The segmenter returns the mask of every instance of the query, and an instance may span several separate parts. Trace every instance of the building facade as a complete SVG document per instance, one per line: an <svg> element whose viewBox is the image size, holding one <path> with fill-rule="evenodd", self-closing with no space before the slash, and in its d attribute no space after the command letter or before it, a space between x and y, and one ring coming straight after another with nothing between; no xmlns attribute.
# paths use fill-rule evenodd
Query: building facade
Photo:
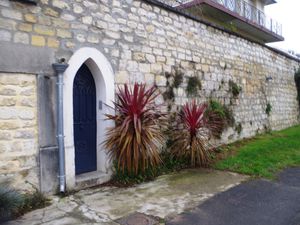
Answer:
<svg viewBox="0 0 300 225"><path fill-rule="evenodd" d="M264 10L265 6L276 3L276 0L184 0L180 1L166 0L155 0L155 2L159 2L184 13L216 25L233 31L247 38L257 42L264 43L283 41L284 39L282 35L282 25L270 17L265 14Z"/></svg>
<svg viewBox="0 0 300 225"><path fill-rule="evenodd" d="M34 2L0 0L0 150L0 183L8 183L15 187L28 190L34 186L45 192L54 192L58 190L58 177L59 159L57 138L58 92L58 71L53 69L53 63L68 64L63 74L62 97L64 142L63 147L65 155L64 164L66 186L68 190L77 189L107 181L111 174L111 164L102 145L106 128L114 125L104 119L104 113L114 113L113 102L116 88L120 84L136 82L157 85L163 94L167 87L167 74L174 74L177 70L184 74L183 84L173 90L175 94L173 105L174 109L195 97L200 102L211 98L215 98L232 108L238 128L232 126L222 135L222 142L229 142L246 137L250 137L267 129L282 129L298 123L299 108L296 97L297 93L294 80L294 70L299 67L299 60L229 30L223 29L185 14L164 4L148 0L42 0ZM198 77L202 83L202 88L197 95L190 97L185 90L190 77ZM238 97L233 97L230 92L229 81L234 81L242 90ZM273 107L270 115L266 115L266 107L269 103ZM164 97L160 95L156 103L164 103Z"/></svg>

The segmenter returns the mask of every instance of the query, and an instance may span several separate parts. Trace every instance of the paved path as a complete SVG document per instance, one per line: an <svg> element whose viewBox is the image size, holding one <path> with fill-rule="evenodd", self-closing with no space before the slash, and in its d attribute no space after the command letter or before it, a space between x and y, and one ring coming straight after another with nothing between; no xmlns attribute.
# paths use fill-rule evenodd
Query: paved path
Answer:
<svg viewBox="0 0 300 225"><path fill-rule="evenodd" d="M225 191L237 185L248 178L247 176L227 172L205 169L194 169L168 175L161 176L154 181L142 184L129 188L103 187L84 190L70 196L61 199L57 197L53 199L53 203L51 206L33 211L14 221L6 223L10 225L41 225L65 225L86 224L115 225L119 224L136 225L154 225L164 220L158 218L171 218L187 210L192 209L209 198L220 192ZM150 215L147 219L145 214Z"/></svg>
<svg viewBox="0 0 300 225"><path fill-rule="evenodd" d="M166 225L300 225L300 168L290 168L281 173L278 180L273 182L261 179L262 180L253 180L239 185L225 192L219 194L211 198L190 212L184 213L167 222Z"/></svg>

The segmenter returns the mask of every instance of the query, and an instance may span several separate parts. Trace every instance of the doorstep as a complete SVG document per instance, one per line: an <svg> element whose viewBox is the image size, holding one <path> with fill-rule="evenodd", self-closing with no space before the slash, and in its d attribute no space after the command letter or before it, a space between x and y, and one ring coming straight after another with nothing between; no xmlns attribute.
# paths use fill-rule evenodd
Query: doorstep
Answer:
<svg viewBox="0 0 300 225"><path fill-rule="evenodd" d="M96 186L104 183L109 181L111 178L112 173L106 173L98 171L95 171L91 172L85 173L78 175L76 175L76 184L75 189L78 190L84 189L90 187Z"/></svg>

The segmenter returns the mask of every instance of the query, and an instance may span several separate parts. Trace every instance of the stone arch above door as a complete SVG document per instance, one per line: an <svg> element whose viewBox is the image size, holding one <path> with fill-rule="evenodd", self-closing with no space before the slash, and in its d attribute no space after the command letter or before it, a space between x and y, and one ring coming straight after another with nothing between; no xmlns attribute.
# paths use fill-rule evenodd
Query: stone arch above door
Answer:
<svg viewBox="0 0 300 225"><path fill-rule="evenodd" d="M94 48L84 47L75 52L68 62L69 66L64 74L64 101L63 105L64 109L64 120L65 150L66 185L68 190L76 188L75 161L74 135L73 122L73 85L75 76L80 67L84 64L88 67L92 74L95 81L96 89L97 125L97 172L102 174L105 179L109 179L110 173L110 164L105 150L101 144L104 139L104 132L107 127L113 126L113 123L109 121L104 121L104 113L114 113L114 107L113 103L115 94L114 91L114 76L112 68L108 60L101 52Z"/></svg>

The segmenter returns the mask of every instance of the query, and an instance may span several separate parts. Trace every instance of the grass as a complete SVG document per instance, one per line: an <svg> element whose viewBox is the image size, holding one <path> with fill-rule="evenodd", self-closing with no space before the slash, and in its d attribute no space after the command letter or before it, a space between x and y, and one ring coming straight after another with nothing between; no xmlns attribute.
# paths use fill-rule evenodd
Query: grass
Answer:
<svg viewBox="0 0 300 225"><path fill-rule="evenodd" d="M233 171L236 172L251 175L258 177L264 177L270 179L274 179L276 174L281 170L288 167L300 166L300 126L295 126L282 131L274 132L268 134L260 135L254 138L237 142L233 144L221 147L221 152L218 157L220 159L213 165L216 169Z"/></svg>

